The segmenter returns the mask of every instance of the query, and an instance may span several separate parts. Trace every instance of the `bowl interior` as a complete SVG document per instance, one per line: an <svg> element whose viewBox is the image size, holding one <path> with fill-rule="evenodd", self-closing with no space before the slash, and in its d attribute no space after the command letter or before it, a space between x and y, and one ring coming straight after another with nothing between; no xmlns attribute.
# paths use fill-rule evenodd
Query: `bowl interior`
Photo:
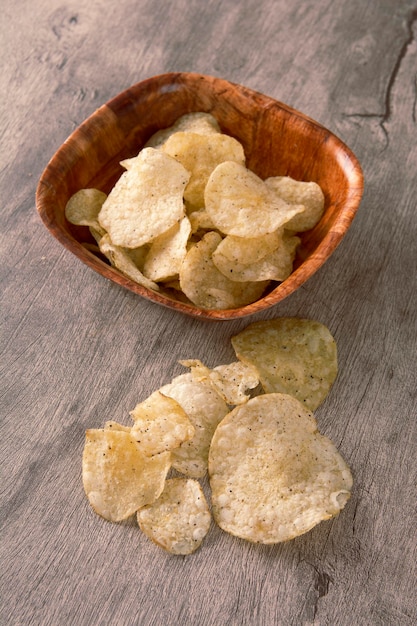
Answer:
<svg viewBox="0 0 417 626"><path fill-rule="evenodd" d="M63 245L94 270L145 298L196 317L212 319L229 319L247 316L276 304L294 291L318 270L335 249L351 224L363 192L363 175L357 159L347 146L328 130L301 113L269 97L223 79L188 73L169 73L151 78L131 87L101 107L74 132L52 158L42 175L37 190L37 209L47 228ZM108 193L123 171L119 161L137 154L152 134L173 124L181 115L196 111L210 112L217 119L223 132L230 134L242 143L247 160L247 166L262 178L286 175L301 181L316 181L325 194L325 213L314 229L301 235L302 242L290 277L282 283L274 286L264 297L252 304L233 310L202 310L195 306L175 299L171 294L151 291L135 283L110 266L84 244L93 241L87 228L72 225L65 219L65 206L70 196L81 188L94 187Z"/></svg>

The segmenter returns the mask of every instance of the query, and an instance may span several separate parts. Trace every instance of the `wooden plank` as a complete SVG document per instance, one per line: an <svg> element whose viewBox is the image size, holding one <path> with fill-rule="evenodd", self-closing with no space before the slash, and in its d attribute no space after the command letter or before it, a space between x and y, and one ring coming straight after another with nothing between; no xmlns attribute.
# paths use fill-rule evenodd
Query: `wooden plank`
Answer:
<svg viewBox="0 0 417 626"><path fill-rule="evenodd" d="M283 626L368 624L386 626L415 624L415 527L416 309L416 262L415 173L417 169L416 94L416 8L411 0L293 2L262 0L157 3L149 0L121 0L117 3L45 0L30 4L18 0L1 12L0 39L2 43L0 188L2 200L1 253L2 298L1 419L2 517L1 566L2 624L73 624ZM358 156L365 174L365 195L351 229L332 257L301 289L275 307L248 320L212 322L190 318L148 302L88 269L51 237L35 213L36 184L46 164L68 135L94 110L127 87L147 77L170 71L195 71L224 78L258 90L302 111L340 136ZM237 540L213 526L200 551L189 557L171 557L149 542L132 521L112 525L93 514L81 485L81 460L85 428L101 426L109 418L129 424L129 411L148 394L183 371L177 359L198 358L212 366L235 359L229 338L253 320L286 315L308 316L327 324L337 339L340 371L332 392L316 414L321 431L330 436L354 471L353 497L339 517L286 544L262 547Z"/></svg>

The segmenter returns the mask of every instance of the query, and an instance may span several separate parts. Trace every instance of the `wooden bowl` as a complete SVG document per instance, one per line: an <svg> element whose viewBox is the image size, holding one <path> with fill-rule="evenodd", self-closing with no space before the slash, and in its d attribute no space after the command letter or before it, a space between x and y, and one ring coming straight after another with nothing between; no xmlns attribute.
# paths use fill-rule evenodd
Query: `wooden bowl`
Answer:
<svg viewBox="0 0 417 626"><path fill-rule="evenodd" d="M225 80L193 73L170 73L147 79L131 87L101 107L73 132L53 157L42 174L36 193L37 208L45 225L62 244L96 272L143 297L172 309L200 318L227 320L248 316L273 306L291 294L314 274L330 256L349 228L360 202L363 191L363 175L357 159L347 146L328 130L303 114L267 96ZM217 118L222 130L238 139L244 147L248 167L261 177L288 175L297 180L318 182L325 195L325 213L314 229L301 235L302 240L292 273L282 284L277 284L260 299L249 305L229 310L203 310L194 305L175 300L172 295L152 291L137 284L110 266L84 244L89 240L89 229L68 224L64 213L66 204L71 195L81 188L94 187L108 193L122 173L121 160L136 155L151 135L160 129L170 126L183 114L196 111L209 112Z"/></svg>

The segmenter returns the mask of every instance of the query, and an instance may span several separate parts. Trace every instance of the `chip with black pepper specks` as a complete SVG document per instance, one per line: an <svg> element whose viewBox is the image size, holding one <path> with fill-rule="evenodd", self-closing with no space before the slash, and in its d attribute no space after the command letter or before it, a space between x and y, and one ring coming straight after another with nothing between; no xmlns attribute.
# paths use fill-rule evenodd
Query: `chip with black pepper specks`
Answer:
<svg viewBox="0 0 417 626"><path fill-rule="evenodd" d="M211 443L209 457L209 471L214 519L221 528L232 535L254 542L272 544L292 539L307 532L320 522L334 516L344 507L350 496L352 477L349 468L331 441L318 432L315 418L300 402L291 396L283 394L265 394L252 399L230 412L217 427Z"/></svg>
<svg viewBox="0 0 417 626"><path fill-rule="evenodd" d="M152 504L142 508L137 513L137 521L142 531L155 543L170 553L178 555L189 555L199 548L210 527L211 516L207 502L200 484L195 479L173 478L166 481L164 490L159 498Z"/></svg>
<svg viewBox="0 0 417 626"><path fill-rule="evenodd" d="M231 340L237 357L244 362L252 365L257 369L262 387L266 393L276 392L289 394L296 398L310 410L314 411L325 399L337 375L338 368L336 342L327 327L314 320L294 318L279 318L252 323Z"/></svg>

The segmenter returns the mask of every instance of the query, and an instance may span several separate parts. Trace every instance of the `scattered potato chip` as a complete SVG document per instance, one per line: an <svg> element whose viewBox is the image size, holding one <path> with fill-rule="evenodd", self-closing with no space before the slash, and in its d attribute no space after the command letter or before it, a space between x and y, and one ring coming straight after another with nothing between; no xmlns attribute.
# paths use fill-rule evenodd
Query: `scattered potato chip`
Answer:
<svg viewBox="0 0 417 626"><path fill-rule="evenodd" d="M170 384L164 386L160 389L161 393L177 401L186 413L195 430L193 438L181 444L179 448L172 451L172 466L178 471L192 478L200 478L206 474L208 451L213 433L217 425L230 409L217 392L206 384L193 381L190 373L175 378Z"/></svg>
<svg viewBox="0 0 417 626"><path fill-rule="evenodd" d="M218 233L210 231L194 246L188 252L182 264L180 272L180 285L182 290L192 303L203 308L210 309L231 309L251 303L260 297L269 283L268 281L252 282L238 282L230 280L217 269L212 260L212 255L221 241L221 237Z"/></svg>
<svg viewBox="0 0 417 626"><path fill-rule="evenodd" d="M253 398L227 415L217 428L211 444L209 458L209 471L214 519L222 529L236 536L250 541L271 544L289 540L308 531L321 521L331 518L343 508L350 496L352 477L348 467L331 441L318 432L314 416L295 398L282 394L267 394Z"/></svg>
<svg viewBox="0 0 417 626"><path fill-rule="evenodd" d="M245 157L242 145L234 138L221 133L203 134L188 132L177 132L170 136L162 147L163 151L180 162L191 175L184 192L184 198L186 205L192 209L197 210L204 206L204 191L210 175L217 165L225 161L238 163L243 166L245 162Z"/></svg>
<svg viewBox="0 0 417 626"><path fill-rule="evenodd" d="M276 248L262 256L259 260L252 262L246 262L246 252L249 252L248 257L256 255L255 250L263 250L262 237L254 238L245 238L228 236L221 242L212 255L213 263L220 272L234 281L240 282L275 281L282 282L291 274L296 251L300 241L298 237L290 235L281 231ZM227 256L223 253L226 248ZM253 250L253 254L249 253Z"/></svg>
<svg viewBox="0 0 417 626"><path fill-rule="evenodd" d="M259 381L256 369L252 366L242 362L238 361L228 364L221 365L211 369L206 366L199 360L181 360L180 363L189 368L194 381L207 383L211 385L228 405L238 405L247 401L250 397L247 392L258 387Z"/></svg>
<svg viewBox="0 0 417 626"><path fill-rule="evenodd" d="M305 210L303 205L290 205L280 198L276 192L254 173L241 164L233 161L227 161L218 165L211 174L206 185L204 197L206 209L217 229L225 234L243 237L259 237L275 231L286 223L295 215Z"/></svg>
<svg viewBox="0 0 417 626"><path fill-rule="evenodd" d="M337 375L337 350L335 341L330 332L325 326L314 320L291 318L279 318L252 323L231 340L237 358L252 365L257 369L261 383L266 393L279 392L294 396L309 409L314 411L325 399Z"/></svg>
<svg viewBox="0 0 417 626"><path fill-rule="evenodd" d="M152 242L144 262L143 269L144 275L155 282L164 281L171 279L179 274L182 262L186 255L187 251L187 245L191 232L191 225L188 218L184 217L181 221L173 226L167 231L163 233Z"/></svg>
<svg viewBox="0 0 417 626"><path fill-rule="evenodd" d="M170 127L158 131L152 135L145 145L145 147L149 147L160 148L172 134L181 131L191 132L206 135L204 134L221 133L218 122L211 114L203 112L193 112L182 116Z"/></svg>
<svg viewBox="0 0 417 626"><path fill-rule="evenodd" d="M107 234L99 240L99 248L103 255L110 260L112 265L125 275L144 287L158 291L159 287L158 284L148 278L140 271L132 258L128 249L115 245L112 243L108 234Z"/></svg>
<svg viewBox="0 0 417 626"><path fill-rule="evenodd" d="M126 426L112 420L109 420L105 422L104 427L105 430L120 431L122 431L130 433L131 429L131 427Z"/></svg>
<svg viewBox="0 0 417 626"><path fill-rule="evenodd" d="M324 195L322 190L318 184L314 182L306 182L294 180L290 177L281 176L279 177L271 177L265 180L265 183L277 192L279 196L289 204L304 205L305 211L293 217L285 226L288 230L295 232L303 232L312 229L319 221L324 211Z"/></svg>
<svg viewBox="0 0 417 626"><path fill-rule="evenodd" d="M104 429L87 429L83 455L82 474L84 489L90 503L95 512L108 520L115 522L125 519L134 513L141 507L152 502L158 498L164 487L166 476L171 464L170 452L166 452L150 457L145 456L134 439L129 433L122 430Z"/></svg>
<svg viewBox="0 0 417 626"><path fill-rule="evenodd" d="M71 223L77 225L94 226L97 222L98 215L107 197L107 195L103 192L93 188L88 188L80 190L70 197L65 208L65 215L67 220Z"/></svg>
<svg viewBox="0 0 417 626"><path fill-rule="evenodd" d="M211 517L207 502L200 484L193 479L173 478L166 481L164 490L159 498L155 502L140 509L137 513L138 524L143 532L155 543L170 553L177 555L189 555L199 548L210 527Z"/></svg>
<svg viewBox="0 0 417 626"><path fill-rule="evenodd" d="M154 455L158 453L175 449L182 443L191 439L194 434L194 428L185 412L177 401L157 391L150 395L147 399L136 406L130 414L135 423L131 429L131 435L139 445L142 452L146 455Z"/></svg>
<svg viewBox="0 0 417 626"><path fill-rule="evenodd" d="M137 248L153 240L181 220L184 215L184 207L183 194L189 179L190 175L180 163L161 151L151 148L146 148L141 151L131 164L128 170L122 174L105 201L98 216L99 223L108 233L113 244L119 246L129 248Z"/></svg>

